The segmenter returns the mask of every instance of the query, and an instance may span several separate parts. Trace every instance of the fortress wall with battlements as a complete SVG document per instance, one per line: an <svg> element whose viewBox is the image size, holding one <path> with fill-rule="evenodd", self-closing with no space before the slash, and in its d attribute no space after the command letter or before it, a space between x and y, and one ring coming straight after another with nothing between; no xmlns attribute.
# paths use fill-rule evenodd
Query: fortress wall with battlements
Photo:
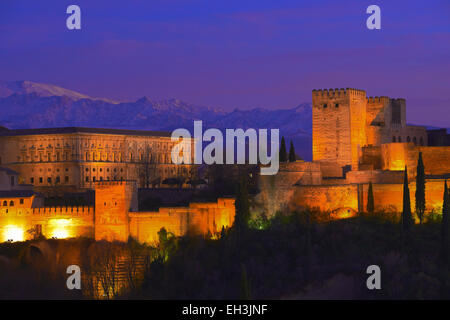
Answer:
<svg viewBox="0 0 450 320"><path fill-rule="evenodd" d="M13 208L9 207L7 212L3 211L0 215L0 241L7 241L12 238L15 241L31 239L39 232L47 238L66 238L83 236L92 238L94 235L94 207L53 207L31 208Z"/></svg>
<svg viewBox="0 0 450 320"><path fill-rule="evenodd" d="M209 234L213 235L221 232L222 227L227 228L231 227L234 221L235 208L234 203L234 199L227 199L219 198L216 203L192 203L187 207L159 208L159 210L154 212L136 212L130 213L130 235L140 242L150 244L157 244L159 240L158 232L163 228L177 236L182 236L188 234L201 235L205 235Z"/></svg>
<svg viewBox="0 0 450 320"><path fill-rule="evenodd" d="M181 236L190 233L198 235L217 234L224 228L233 226L235 212L234 199L220 198L214 203L207 202L191 203L186 207L161 208L156 212L137 212L137 187L135 181L105 181L96 183L95 207L32 207L34 196L22 199L16 199L17 203L8 203L8 207L0 207L0 241L21 241L31 239L35 236L41 234L47 238L67 238L83 236L92 238L96 240L119 241L125 242L132 236L142 242L153 243L158 240L158 231L163 227L177 236Z"/></svg>

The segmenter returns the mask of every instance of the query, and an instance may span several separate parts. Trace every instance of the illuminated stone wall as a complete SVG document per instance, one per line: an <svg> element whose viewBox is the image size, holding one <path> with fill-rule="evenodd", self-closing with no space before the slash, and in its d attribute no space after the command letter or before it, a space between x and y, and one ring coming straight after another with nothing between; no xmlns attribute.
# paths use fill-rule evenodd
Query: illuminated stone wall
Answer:
<svg viewBox="0 0 450 320"><path fill-rule="evenodd" d="M137 190L136 185L133 181L113 182L103 182L96 183L95 228L95 240L126 241L130 235L141 242L153 243L158 240L158 232L163 227L177 236L181 236L189 233L206 235L208 232L214 234L221 231L222 227L230 227L234 220L235 209L234 204L234 199L220 199L215 203L192 203L187 207L160 208L154 212L137 212Z"/></svg>
<svg viewBox="0 0 450 320"><path fill-rule="evenodd" d="M373 184L373 189L375 209L376 211L397 212L401 212L403 208L403 184ZM444 186L444 179L437 179L435 180L426 180L426 212L435 211L433 212L441 213L442 209ZM412 211L415 212L415 191L416 189L415 182L409 183L411 207ZM368 184L362 186L363 195L360 199L362 200L362 205L364 209L367 208Z"/></svg>
<svg viewBox="0 0 450 320"><path fill-rule="evenodd" d="M269 218L277 212L287 212L289 209L289 202L293 195L294 190L293 185L295 184L306 185L317 185L321 184L322 180L321 172L319 163L309 162L295 162L291 163L284 163L280 164L279 172L275 175L259 176L258 185L260 192L254 199L252 210L253 213L265 213Z"/></svg>
<svg viewBox="0 0 450 320"><path fill-rule="evenodd" d="M315 209L326 212L330 212L342 208L349 208L355 211L358 211L358 185L328 185L326 186L299 186L295 188L293 197L291 203L291 210Z"/></svg>
<svg viewBox="0 0 450 320"><path fill-rule="evenodd" d="M102 182L97 182L95 188L95 240L122 241L127 241L129 236L129 220L128 213L131 211L137 211L137 187L134 181L106 181Z"/></svg>
<svg viewBox="0 0 450 320"><path fill-rule="evenodd" d="M9 240L20 241L31 239L38 234L38 230L47 238L66 238L84 236L97 240L118 241L127 241L130 235L140 241L154 244L158 239L157 233L162 227L178 236L190 233L198 235L216 234L221 232L222 227L231 227L234 221L235 212L234 199L219 198L215 203L192 203L187 207L161 208L155 212L137 212L137 200L136 183L131 181L120 181L96 183L96 198L95 207L33 207L34 197L24 198L24 203L15 203L11 207L8 202L12 199L1 198L1 202L7 201L8 205L0 207L0 242Z"/></svg>
<svg viewBox="0 0 450 320"><path fill-rule="evenodd" d="M301 210L307 208L330 212L345 208L350 208L355 211L365 211L367 207L368 187L368 183L363 184L338 185L330 186L300 186L296 187L291 203L291 210ZM403 183L375 183L373 188L375 211L396 212L401 212L403 208ZM426 184L426 211L441 213L444 187L444 179L427 179ZM415 182L409 183L411 206L413 213L415 210Z"/></svg>
<svg viewBox="0 0 450 320"><path fill-rule="evenodd" d="M339 166L352 165L357 165L358 155L358 147L366 146L366 135L365 131L366 123L366 95L365 91L354 89L339 89L331 90L313 90L312 94L313 106L313 161L331 161L336 162Z"/></svg>
<svg viewBox="0 0 450 320"><path fill-rule="evenodd" d="M136 212L130 213L130 235L142 243L153 244L158 243L158 232L163 228L177 236L182 236L187 234L204 235L210 234L213 236L221 232L223 226L226 228L231 227L234 221L235 210L234 199L227 199L219 198L217 203L192 203L187 207L158 208L160 210L153 212Z"/></svg>
<svg viewBox="0 0 450 320"><path fill-rule="evenodd" d="M403 183L403 171L394 171L372 170L363 170L361 171L351 171L346 174L346 178L345 183L353 184L370 183L368 182L377 183Z"/></svg>
<svg viewBox="0 0 450 320"><path fill-rule="evenodd" d="M0 216L0 242L9 240L20 241L32 239L38 227L45 238L66 238L82 236L93 238L94 234L94 207L57 207L27 208L18 206L14 208L2 209Z"/></svg>
<svg viewBox="0 0 450 320"><path fill-rule="evenodd" d="M426 175L441 175L450 173L450 152L450 146L416 146L412 143L390 143L381 145L382 161L382 169L385 170L402 171L407 164L409 178L414 178L416 174L416 170L419 153L420 151L422 154Z"/></svg>

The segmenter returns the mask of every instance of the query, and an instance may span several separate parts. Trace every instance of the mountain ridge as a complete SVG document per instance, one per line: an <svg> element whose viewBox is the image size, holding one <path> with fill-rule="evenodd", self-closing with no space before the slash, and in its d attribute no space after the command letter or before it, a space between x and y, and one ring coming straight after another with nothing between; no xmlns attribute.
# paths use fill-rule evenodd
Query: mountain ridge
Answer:
<svg viewBox="0 0 450 320"><path fill-rule="evenodd" d="M193 132L193 121L202 119L204 131L208 128L216 128L223 130L230 128L280 129L280 136L285 136L287 143L292 140L298 154L305 159L311 159L311 151L312 111L310 103L302 103L293 108L275 109L255 108L247 110L234 109L228 112L218 108L191 104L175 98L155 101L143 96L135 101L120 102L102 98L94 98L78 92L52 85L26 81L0 81L0 125L12 129L27 128L76 127L93 127L166 131L171 131L178 128L185 128Z"/></svg>

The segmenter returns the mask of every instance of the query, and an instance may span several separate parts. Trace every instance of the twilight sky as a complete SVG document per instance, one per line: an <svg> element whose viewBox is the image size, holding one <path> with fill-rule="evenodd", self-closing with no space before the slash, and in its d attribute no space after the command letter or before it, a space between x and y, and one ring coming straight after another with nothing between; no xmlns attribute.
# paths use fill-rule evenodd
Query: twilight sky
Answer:
<svg viewBox="0 0 450 320"><path fill-rule="evenodd" d="M302 102L311 102L311 89L353 87L366 90L369 96L383 95L407 98L408 122L450 127L450 0L340 0L253 0L126 0L119 1L93 0L0 0L0 80L28 80L53 84L94 96L123 100L135 100L145 95L152 99L177 98L191 103L227 109L260 107L273 108L293 107ZM80 5L82 13L82 30L70 31L66 28L66 7L71 4ZM381 7L381 30L367 30L365 9L373 3Z"/></svg>

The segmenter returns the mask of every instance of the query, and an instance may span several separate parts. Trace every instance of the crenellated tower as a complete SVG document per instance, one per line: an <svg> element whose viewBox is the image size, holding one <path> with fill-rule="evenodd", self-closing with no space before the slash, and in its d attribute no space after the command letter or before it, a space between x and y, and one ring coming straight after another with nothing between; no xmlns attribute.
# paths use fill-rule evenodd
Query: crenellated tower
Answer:
<svg viewBox="0 0 450 320"><path fill-rule="evenodd" d="M313 161L320 161L326 163L334 163L341 167L352 165L352 169L357 169L358 165L360 150L363 146L367 144L366 125L366 108L367 100L365 91L351 88L346 89L312 90L313 112Z"/></svg>

